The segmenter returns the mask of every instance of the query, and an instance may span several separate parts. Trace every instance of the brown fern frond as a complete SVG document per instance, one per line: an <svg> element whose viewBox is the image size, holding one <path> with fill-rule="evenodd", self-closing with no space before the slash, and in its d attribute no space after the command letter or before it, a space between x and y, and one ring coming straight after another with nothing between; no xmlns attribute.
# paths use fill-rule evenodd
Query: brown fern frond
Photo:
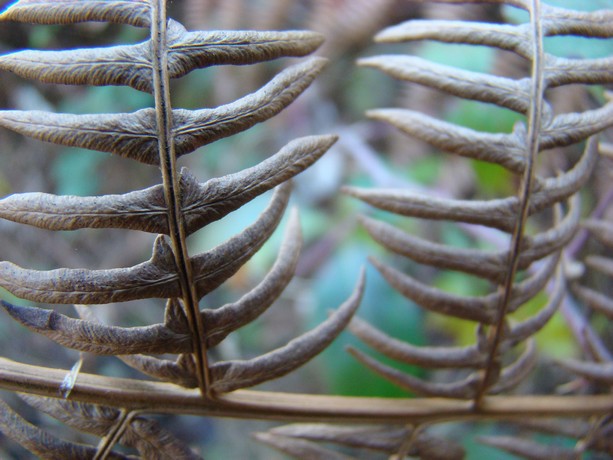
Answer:
<svg viewBox="0 0 613 460"><path fill-rule="evenodd" d="M175 360L165 359L143 354L136 355L121 355L117 357L126 364L145 375L149 376L155 379L175 384L187 388L198 388L197 369L192 354L181 354Z"/></svg>
<svg viewBox="0 0 613 460"><path fill-rule="evenodd" d="M599 289L589 285L589 276L598 273L604 275L607 279L613 275L613 259L607 256L588 254L583 261L583 276L571 284L571 293L593 312L602 315L607 318L613 318L613 302L608 294L600 291L604 286ZM613 385L613 363L598 355L590 354L585 360L571 359L560 360L559 364L565 369L590 381L606 385ZM613 248L613 229L610 222L598 219L588 219L583 222L583 226L598 243L608 249Z"/></svg>
<svg viewBox="0 0 613 460"><path fill-rule="evenodd" d="M12 72L24 78L35 79L46 83L80 85L126 85L149 93L153 92L153 66L148 55L152 46L151 40L138 45L127 45L114 47L65 51L37 51L27 50L3 56L0 60L0 69ZM169 20L167 34L168 78L179 78L196 69L219 65L246 65L287 56L303 56L309 54L321 45L322 39L319 34L308 32L189 32L179 23ZM45 16L47 10L41 9L38 14Z"/></svg>
<svg viewBox="0 0 613 460"><path fill-rule="evenodd" d="M363 274L352 296L329 318L314 329L292 340L284 346L250 360L221 361L211 365L212 388L216 391L223 393L256 385L283 376L301 366L325 349L346 327L359 305L364 289L364 276ZM191 356L183 354L175 361L140 354L131 356L119 356L122 360L144 374L190 388L196 386L197 381ZM237 318L233 321L226 319L229 324L227 328L237 328L244 319ZM213 334L213 347L223 339ZM231 330L223 331L226 336Z"/></svg>
<svg viewBox="0 0 613 460"><path fill-rule="evenodd" d="M560 458L577 459L587 454L597 458L603 456L610 456L613 451L610 440L611 426L610 417L605 417L594 423L581 420L546 420L518 422L519 428L527 433L538 433L555 437L546 444L535 440L523 439L517 436L485 436L478 439L481 443L495 447L523 458L536 460L549 458L553 455ZM575 443L573 447L560 447L560 438L565 438L566 444Z"/></svg>
<svg viewBox="0 0 613 460"><path fill-rule="evenodd" d="M321 46L323 36L310 31L187 31L180 23L166 17L166 1L20 0L7 7L0 20L53 24L72 24L89 21L111 22L149 28L150 38L140 44L66 50L25 50L0 56L0 70L40 82L67 85L120 85L153 94L154 107L130 113L98 114L57 114L40 111L1 110L0 125L25 136L55 144L107 152L160 168L161 184L125 194L82 197L37 193L15 194L2 199L0 218L56 232L89 228L116 228L158 233L150 260L130 267L101 270L85 268L34 270L5 261L0 262L0 287L25 300L47 303L76 304L79 319L52 310L1 303L7 312L21 324L71 349L116 356L145 374L188 387L198 387L203 399L214 400L214 394L254 385L282 376L302 365L326 348L345 328L357 308L363 289L363 278L349 300L325 322L280 348L252 359L210 363L209 349L220 344L230 333L258 318L281 294L293 276L301 244L297 214L292 215L278 261L263 281L244 297L217 310L200 308L200 301L234 275L269 239L282 219L290 198L292 178L316 162L337 139L330 135L306 137L289 142L278 153L250 168L200 183L187 168L180 170L176 159L217 140L242 132L280 113L315 80L326 60L313 57L282 71L258 90L222 106L195 110L172 108L169 83L195 70L220 65L248 65L280 58L305 56ZM107 457L116 441L136 448L143 458L192 458L157 426L124 409L36 399L29 400L57 418L69 420L75 428L103 436L103 441L90 457ZM189 254L187 237L273 188L275 194L256 221L219 245L200 254ZM127 327L107 325L86 309L88 305L156 298L166 299L165 320L161 324ZM71 390L79 373L73 372ZM158 355L175 355L173 360Z"/></svg>
<svg viewBox="0 0 613 460"><path fill-rule="evenodd" d="M346 194L356 197L374 207L404 216L425 218L435 220L447 220L482 225L510 232L513 227L513 218L517 210L518 201L516 197L491 200L466 200L431 197L396 189L383 189L371 190L363 188L346 186L342 189ZM579 191L587 182L598 158L598 144L594 140L590 140L582 157L569 171L554 178L546 178L537 183L530 204L529 214L532 215L550 207L554 204L568 198Z"/></svg>
<svg viewBox="0 0 613 460"><path fill-rule="evenodd" d="M207 309L202 311L203 321L207 330L207 341L209 346L214 346L221 342L228 334L249 323L266 311L281 294L293 277L298 261L300 250L302 244L298 216L296 212L291 215L284 240L279 251L277 259L264 279L255 287L238 300L215 309Z"/></svg>
<svg viewBox="0 0 613 460"><path fill-rule="evenodd" d="M316 460L324 459L331 460L356 460L356 457L343 454L323 447L313 442L303 440L270 433L264 432L262 433L255 433L253 436L256 440L269 446L285 454L297 459Z"/></svg>
<svg viewBox="0 0 613 460"><path fill-rule="evenodd" d="M118 195L108 195L88 197L60 196L35 192L10 195L0 200L0 218L49 230L75 230L83 228L122 228L165 234L169 232L164 202L163 187L159 185L144 190ZM185 211L186 232L190 234L223 217L264 192L273 188L300 173L323 155L336 138L332 136L312 136L293 141L271 157L251 168L200 183L185 169L181 170L182 204Z"/></svg>
<svg viewBox="0 0 613 460"><path fill-rule="evenodd" d="M121 412L116 409L90 404L77 403L71 401L21 394L21 398L33 407L78 430L103 437L109 432L121 416ZM140 416L135 416L130 418L128 426L118 441L123 445L136 449L143 458L162 459L199 459L200 457L192 452L188 447L154 421Z"/></svg>
<svg viewBox="0 0 613 460"><path fill-rule="evenodd" d="M228 361L211 365L212 387L219 392L226 392L255 385L286 374L290 372L308 361L325 349L346 327L359 305L363 293L365 280L363 272L352 296L343 303L328 319L312 330L291 341L283 347L248 361Z"/></svg>
<svg viewBox="0 0 613 460"><path fill-rule="evenodd" d="M375 37L379 43L402 43L426 40L469 45L480 45L513 52L532 64L531 76L517 79L458 69L448 65L431 63L422 58L393 55L369 57L358 61L362 65L380 70L396 79L428 87L456 97L494 105L525 115L525 122L516 124L512 133L487 133L468 128L411 110L392 108L370 110L367 115L374 120L390 123L404 133L423 141L446 153L499 165L518 177L520 184L516 195L488 201L435 197L395 190L370 190L352 187L345 188L345 192L377 208L404 216L481 225L509 234L510 246L491 250L453 247L406 233L382 221L363 216L362 223L372 238L390 251L419 263L446 270L460 271L488 281L496 288L487 297L459 297L429 286L381 261L371 260L376 268L395 289L422 307L439 313L476 321L479 325L475 345L461 348L417 347L405 344L362 322L354 321L352 328L361 339L383 354L405 362L433 368L474 369L455 382L429 382L389 367L355 349L349 351L362 362L401 386L421 394L480 400L486 392L500 392L518 384L535 364L535 348L531 339L555 314L566 292L562 271L556 268L562 250L578 231L580 215L578 193L588 180L597 160L597 141L589 138L612 125L611 105L578 113L555 115L544 92L549 88L571 84L611 84L612 76L601 71L611 60L566 59L547 54L542 48L543 37L564 34L577 34L611 12L578 12L542 5L538 2L511 2L514 6L527 10L531 18L529 23L515 25L451 20L413 20L384 30ZM587 145L581 158L565 172L555 177L541 177L536 170L537 156L552 148L560 148L585 141ZM534 317L513 325L507 317L543 290L552 277L556 281L549 289L549 301ZM527 231L528 217L541 215L544 210L554 214L554 224L531 235ZM590 36L612 37L613 28L595 27ZM512 361L508 357L512 350L525 341L524 351Z"/></svg>
<svg viewBox="0 0 613 460"><path fill-rule="evenodd" d="M613 428L610 418L604 417L594 424L586 420L538 420L524 421L518 424L524 430L530 430L535 432L577 440L575 449L578 453L590 450L609 454L613 453L613 445L611 441L610 435Z"/></svg>
<svg viewBox="0 0 613 460"><path fill-rule="evenodd" d="M360 218L361 226L383 249L370 262L390 287L425 311L426 321L438 315L467 322L474 334L457 344L426 327L426 342L353 318L364 291L363 274L349 299L322 323L261 351L243 350L237 333L296 291L291 284L303 244L297 212L292 210L276 260L256 284L228 300L221 286L244 280L242 268L276 232L290 202L290 180L316 162L337 140L329 135L298 138L265 160L230 174L208 169L204 183L182 163L195 169L194 151L277 117L305 91L323 70L325 60L309 57L271 77L276 65L235 67L312 53L323 43L321 34L303 31L192 31L166 16L166 0L16 0L0 12L0 20L60 25L52 30L113 34L136 25L140 43L92 48L69 47L53 39L47 50L27 50L0 55L0 71L10 73L0 99L18 110L0 110L0 126L37 152L68 147L106 152L112 165L125 163L140 190L96 197L21 191L33 186L51 192L54 180L38 183L52 160L34 164L44 171L27 182L6 186L3 181L12 165L0 171L0 191L17 191L0 202L0 229L9 234L0 268L0 288L31 302L73 304L78 316L48 305L24 306L10 297L0 302L9 316L30 330L69 349L114 357L151 379L108 377L78 364L69 371L0 358L0 388L24 395L25 403L80 432L101 438L97 447L59 440L25 421L0 401L0 431L43 458L199 458L188 446L143 413L154 413L331 424L294 424L255 435L261 441L294 458L464 458L463 430L475 421L514 421L509 432L503 424L484 442L529 458L577 457L585 453L612 455L610 414L613 409L611 394L584 395L613 383L610 354L589 323L592 312L600 333L613 310L606 279L613 274L613 263L606 251L583 250L577 235L589 234L597 245L611 246L613 231L599 213L581 227L583 193L600 161L597 137L613 125L613 99L605 90L603 107L594 107L601 94L586 87L613 84L612 58L583 59L555 56L545 51L546 38L561 35L613 38L612 11L577 12L544 4L539 0L438 0L415 6L393 0L293 2L291 11L307 18L311 27L329 37L321 53L346 58L376 30L392 20L421 17L387 29L376 37L390 53L426 40L490 48L498 57L513 55L514 70L493 67L489 73L464 70L412 56L388 55L363 58L360 65L381 71L379 76L424 89L439 109L453 101L493 105L521 120L504 132L487 132L446 119L432 104L406 104L397 98L390 107L367 112L373 123L350 130L346 150L383 139L391 129L431 145L434 155L452 158L444 167L441 189L419 187L420 192L347 186L345 192L378 210ZM246 389L289 374L327 348L347 328L360 341L348 351L367 367L409 392L425 396L393 399L298 394ZM14 81L33 79L38 92L54 101L75 90L51 85L115 85L154 107L93 114L52 113L28 103L21 92L9 95ZM194 0L169 4L168 12L205 11L207 18L184 18L185 23L232 29L303 21L289 16L290 0ZM60 262L39 259L44 240L19 255L20 229L38 236L42 230L67 231L78 242L87 229L109 229L106 245L114 245L113 235L157 236L148 262L135 244L128 263L93 242L79 256ZM504 393L530 391L544 382L528 378L540 361L537 335L561 311L589 359L566 359L555 368L556 376L578 375L554 396L556 382L545 378L550 394L512 395ZM192 251L190 237L266 192L272 192L268 206L247 227L233 228L218 246ZM468 179L479 161L510 178L499 194L473 187ZM215 95L174 92L182 76L214 66L223 66L202 84L214 87ZM479 284L466 295L447 291L434 278L447 269ZM328 110L348 94L361 105L363 88L336 73L352 89L325 100L319 93L308 101L314 108ZM519 437L524 431L567 437L563 450ZM290 113L294 129L276 129L281 140L306 126L304 105ZM472 238L465 247L438 239L438 228L464 232ZM509 7L528 11L528 23L501 23ZM204 109L173 108L173 104L213 97ZM579 93L590 104L561 104L560 99L576 100ZM420 367L414 375L398 369L394 363ZM139 172L162 172L157 185ZM600 156L613 156L611 145L600 145ZM120 182L108 168L109 190ZM447 422L463 422L461 430L448 430ZM419 221L417 226L403 226L403 216ZM391 85L375 97L390 100ZM333 125L335 118L327 115L314 121ZM91 305L117 303L118 310ZM550 424L539 422L545 417L561 417ZM117 443L130 450L113 451ZM41 44L35 35L29 46Z"/></svg>
<svg viewBox="0 0 613 460"><path fill-rule="evenodd" d="M554 446L541 444L537 442L509 436L492 436L479 438L481 443L488 445L529 460L542 460L549 459L553 457L563 460L577 459L577 453L572 450Z"/></svg>
<svg viewBox="0 0 613 460"><path fill-rule="evenodd" d="M63 459L74 460L86 458L93 458L97 451L96 447L65 441L57 438L35 426L28 422L12 410L7 404L0 400L0 428L3 434L21 445L33 454L45 458L52 460L59 460ZM107 456L108 459L119 460L128 460L130 457L114 452L110 452Z"/></svg>
<svg viewBox="0 0 613 460"><path fill-rule="evenodd" d="M159 158L157 141L156 112L152 109L144 109L131 114L76 115L50 114L46 112L35 112L5 111L0 113L0 125L24 135L45 141L67 146L84 148L117 154L146 164L159 165ZM191 111L176 108L172 113L173 128L172 135L175 140L175 152L178 157L187 154L206 144L245 130L275 115L292 102L313 80L323 67L324 61L318 57L304 63L286 69L261 90L238 101L217 108ZM72 75L72 70L66 71Z"/></svg>
<svg viewBox="0 0 613 460"><path fill-rule="evenodd" d="M340 447L362 450L393 455L403 449L403 445L407 439L414 438L412 443L406 455L413 457L438 459L443 460L458 460L464 458L465 453L463 448L458 444L446 440L443 442L439 437L430 434L425 430L408 427L366 426L350 427L320 424L292 424L274 428L265 433L256 433L255 438L297 458L308 458L300 456L299 446L305 449L311 449L316 452L314 443L331 443ZM323 451L332 458L339 453L329 450ZM329 458L324 456L315 458Z"/></svg>

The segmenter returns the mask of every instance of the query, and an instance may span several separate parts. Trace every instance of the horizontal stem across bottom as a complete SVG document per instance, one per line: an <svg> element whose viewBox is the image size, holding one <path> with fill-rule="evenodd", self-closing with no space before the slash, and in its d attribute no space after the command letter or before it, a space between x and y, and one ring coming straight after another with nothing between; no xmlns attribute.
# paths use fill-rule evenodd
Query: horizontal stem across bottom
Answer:
<svg viewBox="0 0 613 460"><path fill-rule="evenodd" d="M252 419L332 423L374 423L405 424L431 422L481 420L509 420L530 417L546 418L555 417L577 417L600 416L613 413L613 395L550 396L546 395L511 396L489 396L484 398L480 407L474 408L472 401L437 398L383 398L318 395L241 390L219 396L212 400L204 400L198 390L185 389L168 383L108 377L80 373L69 397L72 401L98 404L140 412L167 413ZM59 389L67 371L19 363L0 357L0 389L61 398Z"/></svg>

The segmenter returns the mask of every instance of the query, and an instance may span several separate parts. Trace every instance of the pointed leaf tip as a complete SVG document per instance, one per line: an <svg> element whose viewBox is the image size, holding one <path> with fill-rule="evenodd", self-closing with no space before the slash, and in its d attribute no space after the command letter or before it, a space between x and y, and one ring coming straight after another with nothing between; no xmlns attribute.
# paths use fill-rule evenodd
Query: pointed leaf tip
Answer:
<svg viewBox="0 0 613 460"><path fill-rule="evenodd" d="M211 367L211 374L213 378L212 389L217 392L224 393L259 384L282 376L296 369L309 361L329 346L347 326L359 306L363 295L365 284L365 269L362 268L357 284L351 296L327 319L315 328L292 340L284 346L253 359L245 361L228 361L217 363Z"/></svg>
<svg viewBox="0 0 613 460"><path fill-rule="evenodd" d="M302 238L297 208L292 208L284 238L276 261L262 282L242 297L236 302L211 310L207 309L202 312L203 321L207 330L207 346L212 347L217 345L230 333L254 320L267 310L282 293L292 279L297 265L302 244Z"/></svg>
<svg viewBox="0 0 613 460"><path fill-rule="evenodd" d="M80 319L75 319L52 310L33 307L18 306L2 301L1 304L12 318L27 328L48 338L63 346L81 351L102 355L120 355L140 353L158 354L187 352L191 351L191 341L189 335L174 331L162 324L138 327L128 327L108 326L95 321Z"/></svg>

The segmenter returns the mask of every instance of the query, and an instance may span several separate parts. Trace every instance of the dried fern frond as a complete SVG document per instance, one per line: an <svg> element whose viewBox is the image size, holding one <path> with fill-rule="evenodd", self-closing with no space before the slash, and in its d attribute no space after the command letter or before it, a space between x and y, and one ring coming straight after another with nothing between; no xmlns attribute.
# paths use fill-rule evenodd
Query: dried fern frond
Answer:
<svg viewBox="0 0 613 460"><path fill-rule="evenodd" d="M66 50L25 50L0 56L0 70L40 82L65 85L126 86L152 94L156 106L130 113L80 115L11 110L0 111L0 125L27 137L55 144L110 153L161 169L162 184L125 194L82 197L34 193L13 194L0 200L0 218L52 231L92 228L117 228L158 234L149 260L128 268L31 270L6 261L0 262L0 287L25 300L44 303L78 304L79 319L52 310L1 303L10 315L26 327L72 349L117 357L146 374L187 387L198 387L203 398L212 399L218 394L262 383L289 373L325 349L345 328L359 304L364 282L363 277L348 301L325 322L282 347L249 360L211 362L209 350L219 345L229 334L259 317L281 294L293 276L301 245L298 215L293 211L279 258L263 281L238 301L215 309L200 309L200 301L234 275L268 240L282 219L291 194L290 180L318 160L337 139L330 135L305 137L289 142L278 153L252 167L201 183L188 170L177 167L177 159L217 140L242 132L279 114L309 86L325 65L325 59L312 58L286 68L260 89L233 102L217 107L196 110L174 109L171 104L169 83L195 70L220 65L248 65L280 58L306 56L322 44L322 35L306 31L188 31L177 21L167 18L165 0L98 1L94 0L21 0L11 4L0 16L0 20L50 24L71 24L93 20L149 28L150 38L140 44ZM175 443L151 422L134 416L115 427L110 419L118 419L122 410L28 397L31 403L79 429L105 437L96 455L105 456L116 442L135 447L143 458L190 458L172 447ZM187 237L273 188L271 202L254 223L219 245L200 254L189 254ZM167 300L164 323L135 327L108 326L86 311L88 305L158 298ZM156 356L174 354L174 360Z"/></svg>
<svg viewBox="0 0 613 460"><path fill-rule="evenodd" d="M78 403L70 401L22 394L19 396L31 406L80 431L90 433L104 438L124 416L120 410L89 404ZM143 458L160 459L169 458L191 459L195 460L201 458L156 422L137 415L128 417L127 427L120 436L119 441L124 446L136 449Z"/></svg>
<svg viewBox="0 0 613 460"><path fill-rule="evenodd" d="M517 436L488 436L479 438L479 442L492 446L523 458L536 460L550 458L554 454L556 458L569 459L575 459L587 454L597 458L603 456L610 456L613 451L610 440L611 426L609 417L605 417L594 424L583 420L553 420L525 421L519 423L520 428L527 433L536 433L554 437L547 443L528 439L524 439ZM574 446L560 447L560 440L565 439L575 443Z"/></svg>
<svg viewBox="0 0 613 460"><path fill-rule="evenodd" d="M571 283L571 292L579 301L593 312L608 319L613 318L613 300L604 292L605 286L599 288L590 284L590 277L597 275L603 276L607 279L613 275L613 261L610 256L588 254L583 263L583 276ZM609 386L613 384L613 364L607 357L597 353L587 353L583 360L575 359L566 359L559 362L562 367L590 381ZM613 227L610 222L600 219L588 219L583 222L583 226L601 246L608 249L613 248Z"/></svg>
<svg viewBox="0 0 613 460"><path fill-rule="evenodd" d="M62 440L55 437L28 422L12 410L7 404L0 400L0 428L3 434L21 445L33 454L45 458L54 460L67 459L72 459L76 460L86 458L92 458L96 455L97 449L93 446L88 446ZM106 457L110 459L128 459L130 457L114 452L110 452Z"/></svg>
<svg viewBox="0 0 613 460"><path fill-rule="evenodd" d="M540 444L534 441L508 436L497 436L495 437L486 437L479 439L482 443L518 456L521 458L532 460L542 460L553 457L565 460L577 459L577 455L573 450L549 445Z"/></svg>
<svg viewBox="0 0 613 460"><path fill-rule="evenodd" d="M403 427L395 427L373 426L349 427L320 424L293 424L271 429L265 433L258 433L254 435L257 440L297 458L312 458L301 456L307 453L315 458L347 458L342 454L320 447L315 443L331 443L343 448L363 450L371 454L382 453L393 456L404 449L407 440L412 440L410 447L404 454L413 457L446 460L458 460L464 458L465 453L463 448L457 444L429 434L425 430ZM321 452L320 457L315 456L315 452Z"/></svg>
<svg viewBox="0 0 613 460"><path fill-rule="evenodd" d="M489 199L464 199L392 189L344 188L345 193L383 211L406 217L456 223L465 229L478 224L480 234L504 234L507 245L493 248L455 248L399 229L378 219L363 216L360 221L371 237L392 253L438 270L455 270L489 282L489 294L480 296L461 296L436 288L376 257L370 261L394 290L428 311L475 322L475 344L464 346L417 346L393 337L365 321L354 317L349 328L362 342L387 359L385 363L353 346L347 350L362 364L405 390L438 402L440 397L470 401L477 414L488 394L504 393L524 382L537 363L536 334L547 325L560 308L568 292L563 252L580 228L580 193L588 182L598 160L598 140L595 136L613 125L612 104L578 113L556 114L547 90L561 86L558 96L569 85L611 84L610 59L565 59L544 52L544 37L559 35L613 37L613 28L598 21L610 17L610 10L588 13L555 8L536 1L439 1L430 3L458 4L459 9L489 2L493 8L507 4L527 11L531 20L525 24L503 24L455 20L413 20L384 30L375 37L379 43L411 43L428 40L457 44L486 46L514 53L531 68L528 76L505 77L460 69L414 56L387 55L364 58L358 63L381 71L398 80L450 96L493 105L524 117L509 133L489 133L462 126L414 110L391 108L371 110L366 114L375 121L391 124L404 134L427 143L446 154L490 163L506 170L519 186L515 195ZM337 452L317 451L320 442L370 449L376 443L360 428L289 425L258 436L261 441L295 457L334 458ZM527 458L551 458L553 451L540 444L508 437L483 441ZM546 155L563 154L565 147L577 145L584 152L563 171L541 173L537 166ZM410 438L404 429L403 438L386 452L396 458L412 455L422 458L447 458L442 451L435 455L419 452L417 438ZM534 315L518 323L510 317L543 292L548 299ZM389 359L430 369L433 378L416 377L389 365ZM602 271L613 273L612 264L593 258L588 263ZM576 450L558 449L560 457L576 458ZM357 444L347 443L347 434L355 430ZM574 360L565 366L586 365L582 375L587 375L587 364ZM440 442L441 449L452 444L448 441Z"/></svg>
<svg viewBox="0 0 613 460"><path fill-rule="evenodd" d="M407 234L386 223L366 217L361 220L369 234L390 251L434 268L460 271L491 282L494 292L486 297L458 297L428 286L382 262L373 260L375 267L394 288L424 308L477 322L479 326L475 345L464 348L421 348L403 344L360 322L354 322L353 331L378 351L401 361L434 368L475 369L456 382L434 383L401 373L353 349L352 354L373 369L414 392L437 396L473 399L478 403L484 394L501 391L519 383L534 365L534 347L529 345L514 361L509 359L514 348L538 332L556 311L566 291L562 271L554 268L563 249L579 228L580 209L577 194L588 179L597 159L597 141L589 137L613 125L612 105L579 113L554 115L546 95L547 88L571 84L610 84L613 78L599 71L604 61L559 58L544 52L543 37L564 34L579 34L608 12L583 13L551 7L535 2L513 2L514 6L527 10L531 18L529 23L516 25L446 20L414 20L383 30L375 39L382 44L426 40L493 47L513 52L530 62L532 69L530 77L515 79L468 71L414 57L391 55L361 59L360 64L378 69L397 79L426 86L457 97L495 105L525 115L525 121L516 124L512 133L486 133L463 127L410 110L393 108L372 110L368 114L372 119L389 123L409 135L429 143L446 153L496 164L517 176L520 185L516 195L487 201L432 197L394 190L372 190L349 187L346 192L378 208L404 216L476 224L503 231L509 235L510 246L492 251L452 247ZM558 177L540 177L537 172L538 157L546 150L575 144L587 140L583 155L573 167ZM534 318L514 326L507 317L540 292L553 277L556 285L550 288L550 301ZM548 211L556 216L551 226L531 235L527 230L528 219ZM613 28L599 27L588 33L601 37L613 37ZM531 278L521 279L524 273L536 281L529 291L522 287Z"/></svg>

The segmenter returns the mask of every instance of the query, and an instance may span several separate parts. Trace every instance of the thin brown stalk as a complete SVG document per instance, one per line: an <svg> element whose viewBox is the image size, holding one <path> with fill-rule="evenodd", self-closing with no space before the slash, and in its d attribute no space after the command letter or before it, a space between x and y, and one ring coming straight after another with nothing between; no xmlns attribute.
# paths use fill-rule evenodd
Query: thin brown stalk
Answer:
<svg viewBox="0 0 613 460"><path fill-rule="evenodd" d="M532 41L531 104L528 116L528 128L526 136L527 150L526 148L527 158L526 167L523 174L519 198L519 211L511 242L510 254L505 281L502 287L502 295L497 311L497 320L492 333L493 339L486 363L483 377L474 399L475 406L479 407L489 386L490 377L495 367L494 365L503 337L505 323L521 252L521 248L525 227L529 213L530 201L534 184L536 161L539 150L539 136L541 123L544 87L543 67L542 28L540 10L540 0L532 0L531 6L529 10L530 14Z"/></svg>
<svg viewBox="0 0 613 460"><path fill-rule="evenodd" d="M105 460L115 445L123 435L129 425L136 414L136 412L129 411L122 409L119 414L117 421L113 426L109 433L103 438L101 440L97 448L97 452L93 459L94 460Z"/></svg>
<svg viewBox="0 0 613 460"><path fill-rule="evenodd" d="M202 395L207 396L210 387L209 380L206 344L200 337L204 337L204 327L200 313L193 273L186 242L186 234L181 204L180 178L176 163L176 157L172 135L172 116L167 57L166 0L157 0L153 2L152 16L152 55L155 105L158 130L158 141L165 196L168 213L169 230L176 266L179 273L179 281L181 285L182 298L192 337L198 383Z"/></svg>
<svg viewBox="0 0 613 460"><path fill-rule="evenodd" d="M408 434L406 438L402 442L398 451L390 460L403 460L408 457L409 454L413 445L416 441L419 435L424 429L423 425L408 426Z"/></svg>

